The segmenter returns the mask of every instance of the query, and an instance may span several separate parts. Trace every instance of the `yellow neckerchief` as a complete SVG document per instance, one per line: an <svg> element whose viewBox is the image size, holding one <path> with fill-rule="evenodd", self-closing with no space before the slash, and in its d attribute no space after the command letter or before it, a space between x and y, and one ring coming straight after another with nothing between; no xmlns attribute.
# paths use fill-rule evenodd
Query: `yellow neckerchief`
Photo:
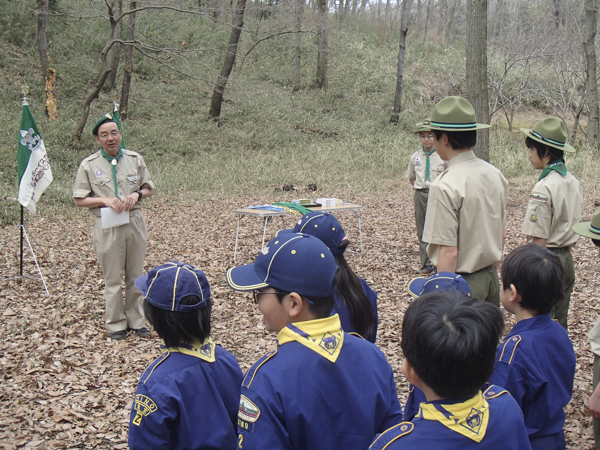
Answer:
<svg viewBox="0 0 600 450"><path fill-rule="evenodd" d="M165 347L161 345L161 349L166 352L177 352L196 357L208 362L215 362L215 344L209 336L203 343L197 341L190 345L181 343L176 347Z"/></svg>
<svg viewBox="0 0 600 450"><path fill-rule="evenodd" d="M489 420L489 405L480 390L474 397L462 403L444 404L440 402L426 403L421 403L417 417L427 420L434 420L438 421L448 428L469 438L477 442L481 442L485 435Z"/></svg>
<svg viewBox="0 0 600 450"><path fill-rule="evenodd" d="M288 325L281 330L278 335L278 345L280 346L286 343L296 341L312 350L334 363L337 359L340 353L343 344L344 336L341 326L339 315L336 314L326 318L294 323Z"/></svg>

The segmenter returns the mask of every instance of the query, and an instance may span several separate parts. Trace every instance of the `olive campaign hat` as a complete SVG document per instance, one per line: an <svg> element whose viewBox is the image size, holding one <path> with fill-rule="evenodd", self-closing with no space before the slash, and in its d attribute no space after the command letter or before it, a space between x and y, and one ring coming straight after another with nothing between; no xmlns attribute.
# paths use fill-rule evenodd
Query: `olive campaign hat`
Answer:
<svg viewBox="0 0 600 450"><path fill-rule="evenodd" d="M598 240L600 240L600 208L598 208L593 214L590 222L582 222L574 225L572 229L576 233L583 236Z"/></svg>
<svg viewBox="0 0 600 450"><path fill-rule="evenodd" d="M471 104L464 98L456 96L451 96L445 98L436 104L432 113L430 125L430 130L451 131L469 131L490 128L490 125L476 123L475 111Z"/></svg>
<svg viewBox="0 0 600 450"><path fill-rule="evenodd" d="M106 113L96 122L92 130L92 134L97 137L98 132L98 128L103 124L107 122L116 122L113 117L110 113Z"/></svg>
<svg viewBox="0 0 600 450"><path fill-rule="evenodd" d="M538 142L565 152L569 152L571 153L576 151L573 147L566 143L567 139L567 128L563 121L557 118L549 117L536 123L533 129L520 128L521 133L522 132L528 137Z"/></svg>
<svg viewBox="0 0 600 450"><path fill-rule="evenodd" d="M418 134L424 131L431 131L431 120L428 118L418 123L417 122L414 133Z"/></svg>

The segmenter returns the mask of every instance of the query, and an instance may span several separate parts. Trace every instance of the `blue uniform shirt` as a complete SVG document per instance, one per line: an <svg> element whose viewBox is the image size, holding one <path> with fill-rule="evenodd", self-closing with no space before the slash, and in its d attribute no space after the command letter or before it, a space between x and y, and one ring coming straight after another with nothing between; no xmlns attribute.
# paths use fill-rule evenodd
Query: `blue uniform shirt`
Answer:
<svg viewBox="0 0 600 450"><path fill-rule="evenodd" d="M278 349L260 358L244 377L238 417L239 448L245 450L259 449L288 450L364 450L377 434L402 420L402 411L397 395L392 369L382 353L375 345L341 330L339 317L335 315L327 318L290 324L282 329L278 336Z"/></svg>
<svg viewBox="0 0 600 450"><path fill-rule="evenodd" d="M331 315L338 313L342 328L347 333L355 333L357 332L351 321L348 307L344 304L339 296L335 292L334 296L335 300L335 305ZM370 302L374 312L375 320L374 328L369 334L361 337L375 344L377 333L378 318L377 301L377 294L363 279L359 277L363 290Z"/></svg>
<svg viewBox="0 0 600 450"><path fill-rule="evenodd" d="M376 438L369 448L376 450L409 450L440 449L457 450L480 449L500 449L523 450L531 449L523 421L523 415L515 401L506 391L496 386L490 386L484 393L480 392L473 398L466 400L444 400L422 403L419 412L412 422L403 422L387 430Z"/></svg>
<svg viewBox="0 0 600 450"><path fill-rule="evenodd" d="M202 345L188 346L183 343L180 347L169 349L149 366L142 376L137 388L130 416L129 437L129 445L131 449L183 448L188 449L236 449L236 427L240 388L243 376L235 357L220 346L215 345L209 338Z"/></svg>
<svg viewBox="0 0 600 450"><path fill-rule="evenodd" d="M576 360L571 341L563 327L551 319L550 314L544 314L532 318L519 321L498 347L495 367L490 382L508 390L523 412L527 429L533 448L541 448L549 450L557 448L565 448L565 440L563 430L565 419L564 407L570 400L572 395Z"/></svg>
<svg viewBox="0 0 600 450"><path fill-rule="evenodd" d="M409 421L415 417L418 412L420 407L420 403L427 401L426 397L422 390L415 386L409 383L409 395L406 402L404 409L404 420Z"/></svg>

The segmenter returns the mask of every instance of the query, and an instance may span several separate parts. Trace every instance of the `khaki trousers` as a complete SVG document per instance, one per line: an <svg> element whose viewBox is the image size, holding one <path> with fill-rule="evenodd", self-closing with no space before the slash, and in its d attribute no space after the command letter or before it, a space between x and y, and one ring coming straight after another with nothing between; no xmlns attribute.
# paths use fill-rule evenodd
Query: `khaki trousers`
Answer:
<svg viewBox="0 0 600 450"><path fill-rule="evenodd" d="M472 290L473 296L478 300L488 302L500 307L500 283L497 270L493 264L487 267L472 273L459 273L467 282Z"/></svg>
<svg viewBox="0 0 600 450"><path fill-rule="evenodd" d="M129 328L136 329L146 327L143 309L143 297L141 293L134 285L135 279L142 275L147 242L147 230L143 215L140 209L130 211L130 224L104 229L101 225L101 218L97 216L94 226L94 245L96 256L103 270L105 286L106 323L109 334ZM125 274L125 301L122 293L123 273Z"/></svg>
<svg viewBox="0 0 600 450"><path fill-rule="evenodd" d="M564 247L562 248L547 248L558 256L564 269L564 299L556 304L551 313L551 317L556 320L568 331L568 313L571 295L573 290L575 279L575 270L572 255L569 247Z"/></svg>
<svg viewBox="0 0 600 450"><path fill-rule="evenodd" d="M598 355L594 355L593 372L593 390L595 390L600 380L600 358ZM595 447L600 449L600 419L595 419L594 417L593 422L593 426L595 443Z"/></svg>
<svg viewBox="0 0 600 450"><path fill-rule="evenodd" d="M432 264L427 253L427 243L422 240L425 221L429 189L416 189L414 193L414 207L417 232L419 243L419 249L422 266L428 266Z"/></svg>

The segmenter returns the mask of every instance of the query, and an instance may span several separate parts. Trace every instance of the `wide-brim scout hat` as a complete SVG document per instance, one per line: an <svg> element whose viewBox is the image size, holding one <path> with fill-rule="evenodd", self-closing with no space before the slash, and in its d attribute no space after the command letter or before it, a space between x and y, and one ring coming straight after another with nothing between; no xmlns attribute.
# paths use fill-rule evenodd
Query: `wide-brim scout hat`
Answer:
<svg viewBox="0 0 600 450"><path fill-rule="evenodd" d="M598 208L593 214L590 222L581 222L573 226L572 230L579 235L598 240L600 240L600 208Z"/></svg>
<svg viewBox="0 0 600 450"><path fill-rule="evenodd" d="M205 307L210 300L211 296L209 283L204 273L193 266L176 261L172 261L152 269L148 273L137 278L133 284L142 292L146 301L161 309L171 311L191 311ZM194 295L200 299L197 303L190 305L184 305L180 303L183 298Z"/></svg>
<svg viewBox="0 0 600 450"><path fill-rule="evenodd" d="M270 286L281 291L291 292L310 297L326 297L333 294L335 289L333 282L337 267L333 256L325 244L315 237L307 234L291 233L284 233L271 240L263 249L256 259L254 263L230 269L226 272L226 280L230 287L238 291L247 291L260 289Z"/></svg>
<svg viewBox="0 0 600 450"><path fill-rule="evenodd" d="M299 219L294 228L290 230L280 230L277 236L287 233L304 233L316 237L326 245L333 255L340 255L344 253L345 249L338 249L340 243L347 238L345 233L341 225L335 217L331 213L314 211L305 215Z"/></svg>
<svg viewBox="0 0 600 450"><path fill-rule="evenodd" d="M476 123L475 111L471 104L464 98L456 96L451 96L445 98L436 104L431 115L430 130L453 131L469 131L490 128L490 125Z"/></svg>
<svg viewBox="0 0 600 450"><path fill-rule="evenodd" d="M92 134L97 137L98 132L98 128L103 124L107 122L116 122L113 117L110 113L106 113L95 123L93 128L92 130Z"/></svg>
<svg viewBox="0 0 600 450"><path fill-rule="evenodd" d="M470 297L472 296L472 292L470 286L462 276L451 272L440 272L428 278L416 278L410 281L407 287L410 294L414 297L418 297L425 294L436 291L448 291L457 290Z"/></svg>
<svg viewBox="0 0 600 450"><path fill-rule="evenodd" d="M417 122L414 133L416 134L420 134L422 132L427 131L431 131L431 120L428 118L418 123Z"/></svg>
<svg viewBox="0 0 600 450"><path fill-rule="evenodd" d="M567 139L567 128L563 121L557 118L550 117L537 122L533 129L520 128L521 133L522 132L528 137L536 141L559 150L572 153L576 151L573 147L566 143Z"/></svg>

